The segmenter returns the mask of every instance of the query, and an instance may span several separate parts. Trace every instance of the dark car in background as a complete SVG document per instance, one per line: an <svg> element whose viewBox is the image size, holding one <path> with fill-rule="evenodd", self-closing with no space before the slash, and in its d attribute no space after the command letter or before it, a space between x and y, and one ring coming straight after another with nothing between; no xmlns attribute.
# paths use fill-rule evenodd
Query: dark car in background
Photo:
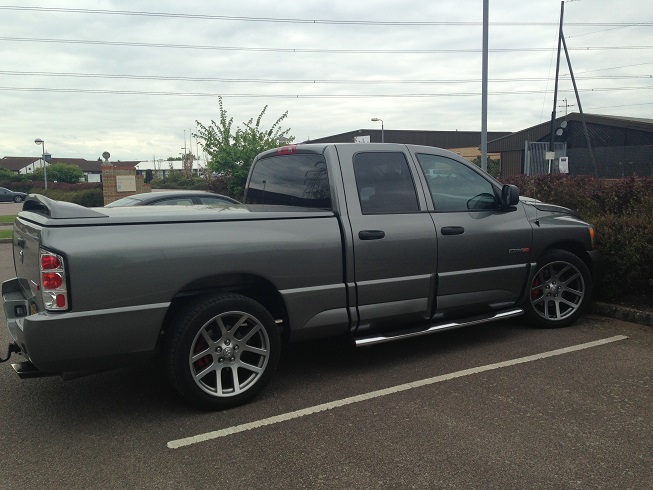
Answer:
<svg viewBox="0 0 653 490"><path fill-rule="evenodd" d="M162 191L136 194L125 197L106 205L105 207L122 207L139 206L162 205L222 205L241 204L240 202L227 196L203 191Z"/></svg>
<svg viewBox="0 0 653 490"><path fill-rule="evenodd" d="M0 187L0 202L14 202L19 203L25 200L27 194L25 193L12 191L6 188Z"/></svg>

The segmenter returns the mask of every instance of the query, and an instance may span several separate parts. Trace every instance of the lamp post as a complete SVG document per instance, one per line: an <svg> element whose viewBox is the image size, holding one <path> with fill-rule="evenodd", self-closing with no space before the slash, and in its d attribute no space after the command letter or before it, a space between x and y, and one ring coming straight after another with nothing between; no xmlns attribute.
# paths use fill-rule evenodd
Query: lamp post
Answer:
<svg viewBox="0 0 653 490"><path fill-rule="evenodd" d="M34 140L35 144L43 146L42 147L42 157L44 173L44 185L46 191L48 189L47 176L47 167L45 157L44 140L38 138Z"/></svg>
<svg viewBox="0 0 653 490"><path fill-rule="evenodd" d="M375 117L370 120L373 122L381 122L381 130L382 128L381 134L382 144L384 141L384 123L382 119Z"/></svg>

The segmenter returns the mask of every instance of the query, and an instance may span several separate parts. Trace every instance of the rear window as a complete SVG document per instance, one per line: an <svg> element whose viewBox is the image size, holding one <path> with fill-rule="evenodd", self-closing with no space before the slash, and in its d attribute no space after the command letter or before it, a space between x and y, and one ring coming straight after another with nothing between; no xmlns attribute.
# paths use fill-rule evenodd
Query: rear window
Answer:
<svg viewBox="0 0 653 490"><path fill-rule="evenodd" d="M327 172L326 162L323 155L310 153L312 154L295 154L274 156L258 160L254 165L246 195L246 204L266 204L331 209L330 187Z"/></svg>

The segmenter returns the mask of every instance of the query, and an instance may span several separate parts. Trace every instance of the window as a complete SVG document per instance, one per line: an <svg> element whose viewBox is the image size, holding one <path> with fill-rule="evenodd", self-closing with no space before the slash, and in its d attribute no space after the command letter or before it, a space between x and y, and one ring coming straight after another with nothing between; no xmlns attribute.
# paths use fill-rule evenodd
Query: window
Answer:
<svg viewBox="0 0 653 490"><path fill-rule="evenodd" d="M255 162L246 196L246 204L270 204L329 209L331 208L331 196L326 164L323 155L311 153L283 155L264 158Z"/></svg>
<svg viewBox="0 0 653 490"><path fill-rule="evenodd" d="M393 214L418 212L419 208L414 183L404 154L397 152L367 152L355 154L354 159L354 170L362 214Z"/></svg>
<svg viewBox="0 0 653 490"><path fill-rule="evenodd" d="M208 205L217 205L234 204L233 202L219 197L205 196L198 196L198 198L201 204Z"/></svg>
<svg viewBox="0 0 653 490"><path fill-rule="evenodd" d="M181 205L188 206L193 205L192 198L176 198L168 198L153 202L152 205L158 206Z"/></svg>
<svg viewBox="0 0 653 490"><path fill-rule="evenodd" d="M417 154L417 158L424 173L432 196L436 212L455 212L493 209L496 207L494 189L493 185L481 175L461 162L442 156L427 154Z"/></svg>

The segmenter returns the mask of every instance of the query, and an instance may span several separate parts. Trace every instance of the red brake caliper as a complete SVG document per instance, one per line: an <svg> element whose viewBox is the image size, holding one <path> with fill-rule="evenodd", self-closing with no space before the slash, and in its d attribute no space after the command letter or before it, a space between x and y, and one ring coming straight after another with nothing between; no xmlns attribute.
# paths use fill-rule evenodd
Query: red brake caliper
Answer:
<svg viewBox="0 0 653 490"><path fill-rule="evenodd" d="M197 365L202 368L208 365L210 361L209 355L204 357L197 360L196 363ZM200 352L206 348L207 347L203 347L199 342L195 344L194 352L196 353Z"/></svg>
<svg viewBox="0 0 653 490"><path fill-rule="evenodd" d="M540 279L536 277L533 282L532 284L531 297L532 300L536 299L540 296L540 292L541 291L533 289L541 285Z"/></svg>

